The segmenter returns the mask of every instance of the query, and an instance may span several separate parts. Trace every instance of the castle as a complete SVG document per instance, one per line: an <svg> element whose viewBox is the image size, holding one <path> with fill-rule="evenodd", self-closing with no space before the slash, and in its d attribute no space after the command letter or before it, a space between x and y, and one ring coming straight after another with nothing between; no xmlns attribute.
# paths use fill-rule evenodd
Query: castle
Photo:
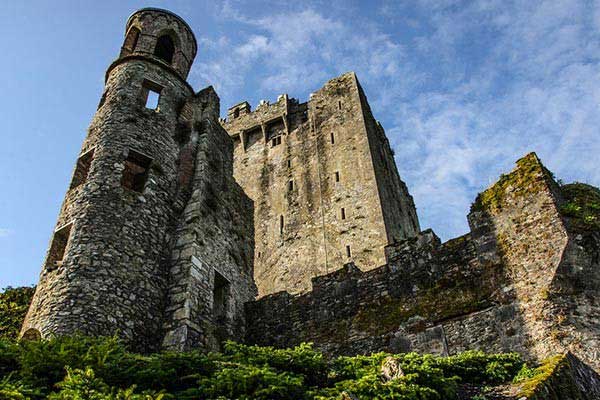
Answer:
<svg viewBox="0 0 600 400"><path fill-rule="evenodd" d="M352 354L379 351L417 351L450 354L465 350L517 351L535 360L560 350L572 350L596 368L600 368L600 230L593 215L582 216L567 207L583 199L600 202L600 191L584 185L559 186L534 153L519 160L516 169L478 196L468 217L472 232L443 244L431 230L421 231L414 203L399 175L384 130L374 118L355 74L347 73L326 83L304 103L282 94L275 103L262 102L253 112L246 101L229 108L226 120L220 120L219 98L211 86L196 93L186 80L198 47L192 29L179 17L165 10L145 7L128 18L122 51L106 72L104 91L79 155L46 256L35 295L20 334L27 339L77 332L93 335L119 334L136 350L215 348L226 338L265 345L288 346L309 340L329 354Z"/></svg>

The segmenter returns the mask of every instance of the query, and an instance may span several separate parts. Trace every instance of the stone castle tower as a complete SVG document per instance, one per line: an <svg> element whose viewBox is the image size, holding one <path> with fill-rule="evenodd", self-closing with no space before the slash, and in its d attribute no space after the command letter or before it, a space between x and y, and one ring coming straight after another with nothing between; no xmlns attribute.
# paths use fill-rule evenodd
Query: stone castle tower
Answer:
<svg viewBox="0 0 600 400"><path fill-rule="evenodd" d="M337 270L345 263L353 261L365 271L385 264L384 246L414 236L419 232L419 224L413 200L398 173L391 148L382 127L373 117L365 95L354 73L348 73L330 81L304 104L282 94L274 104L262 102L254 112L246 101L230 108L224 126L234 140L234 176L255 204L255 279L261 296L279 291L300 292L311 288L311 278Z"/></svg>
<svg viewBox="0 0 600 400"><path fill-rule="evenodd" d="M219 123L219 99L211 86L195 94L186 79L197 51L196 39L190 27L179 17L165 10L147 8L135 12L127 22L125 38L119 57L108 67L105 79L105 89L76 163L71 182L61 208L34 298L22 330L23 337L35 337L76 332L97 335L111 335L118 332L139 350L147 351L161 347L183 349L193 346L213 348L220 339L242 335L244 327L243 304L256 296L253 279L253 204L233 179L233 143Z"/></svg>

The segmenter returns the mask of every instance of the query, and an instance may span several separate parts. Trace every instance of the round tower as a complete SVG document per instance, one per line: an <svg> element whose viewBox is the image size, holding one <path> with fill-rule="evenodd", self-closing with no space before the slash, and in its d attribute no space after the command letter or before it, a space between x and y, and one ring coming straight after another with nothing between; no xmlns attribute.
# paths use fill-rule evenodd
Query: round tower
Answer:
<svg viewBox="0 0 600 400"><path fill-rule="evenodd" d="M179 110L184 102L193 92L186 79L197 51L196 39L190 27L178 16L168 11L146 7L132 14L127 21L124 42L119 56L107 69L103 94L76 163L71 182L61 208L33 301L20 334L27 338L77 332L93 335L112 335L116 333L136 344L137 350L146 351L153 350L159 345L168 273L165 263L174 218L173 204L176 192L178 144L174 138Z"/></svg>

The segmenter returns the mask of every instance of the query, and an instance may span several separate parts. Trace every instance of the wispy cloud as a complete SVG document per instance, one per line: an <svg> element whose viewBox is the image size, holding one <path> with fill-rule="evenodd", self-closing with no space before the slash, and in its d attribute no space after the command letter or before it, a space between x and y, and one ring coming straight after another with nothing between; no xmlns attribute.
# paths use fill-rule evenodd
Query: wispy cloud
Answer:
<svg viewBox="0 0 600 400"><path fill-rule="evenodd" d="M197 60L194 74L216 85L226 106L238 100L250 82L254 91L266 94L288 92L293 96L315 89L332 77L349 70L355 70L369 97L375 116L381 120L395 149L399 169L415 198L423 226L431 226L445 239L467 231L465 216L475 195L512 167L517 158L530 151L536 151L547 165L560 177L600 184L596 158L600 151L599 129L600 120L600 3L574 0L503 1L420 0L408 6L403 2L382 2L372 19L355 9L344 13L324 9L321 3L307 3L250 17L228 1L219 8L219 18L227 20L244 33L233 39L217 38L203 42L210 56L208 60Z"/></svg>
<svg viewBox="0 0 600 400"><path fill-rule="evenodd" d="M0 228L0 238L4 238L10 236L12 234L12 230L5 228Z"/></svg>

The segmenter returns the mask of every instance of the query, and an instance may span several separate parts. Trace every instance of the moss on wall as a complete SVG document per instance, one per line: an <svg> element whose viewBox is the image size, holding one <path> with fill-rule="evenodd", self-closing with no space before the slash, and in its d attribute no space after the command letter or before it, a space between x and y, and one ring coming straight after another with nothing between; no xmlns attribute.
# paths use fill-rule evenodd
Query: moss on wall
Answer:
<svg viewBox="0 0 600 400"><path fill-rule="evenodd" d="M561 192L564 198L565 202L560 209L561 213L571 221L574 229L589 231L600 230L600 189L590 185L577 182L561 186Z"/></svg>
<svg viewBox="0 0 600 400"><path fill-rule="evenodd" d="M502 174L499 180L492 186L479 194L471 207L471 212L480 211L488 211L492 212L497 211L506 206L507 193L512 192L513 196L517 194L524 195L529 195L537 193L543 186L534 184L541 179L552 178L553 174L543 166L536 154L532 152L520 159L516 162L517 166L515 170L508 174Z"/></svg>
<svg viewBox="0 0 600 400"><path fill-rule="evenodd" d="M597 385L600 380L598 374L585 364L569 353L565 353L548 358L542 362L540 366L528 373L529 377L521 381L518 376L514 379L521 382L516 383L517 393L516 398L526 398L529 400L562 400L566 399L575 400L580 400L597 399L600 394L600 387ZM522 370L519 375L524 374Z"/></svg>

